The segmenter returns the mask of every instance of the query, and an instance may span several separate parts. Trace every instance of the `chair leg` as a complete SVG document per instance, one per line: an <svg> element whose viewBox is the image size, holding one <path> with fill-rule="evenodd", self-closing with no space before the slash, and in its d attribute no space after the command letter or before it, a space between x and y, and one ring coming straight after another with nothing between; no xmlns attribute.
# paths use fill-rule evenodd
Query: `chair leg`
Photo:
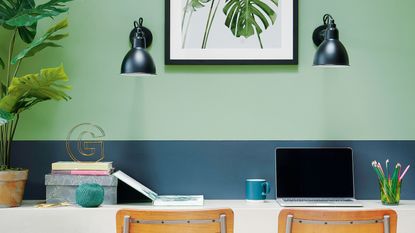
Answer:
<svg viewBox="0 0 415 233"><path fill-rule="evenodd" d="M390 217L389 215L385 215L384 218L384 222L383 220L384 226L384 233L390 233Z"/></svg>
<svg viewBox="0 0 415 233"><path fill-rule="evenodd" d="M124 222L123 229L123 233L127 233L129 232L130 216L124 216Z"/></svg>
<svg viewBox="0 0 415 233"><path fill-rule="evenodd" d="M225 214L221 214L219 219L220 221L220 232L222 233L226 233L226 216Z"/></svg>
<svg viewBox="0 0 415 233"><path fill-rule="evenodd" d="M294 215L287 215L286 224L286 233L291 233L292 228L293 216Z"/></svg>

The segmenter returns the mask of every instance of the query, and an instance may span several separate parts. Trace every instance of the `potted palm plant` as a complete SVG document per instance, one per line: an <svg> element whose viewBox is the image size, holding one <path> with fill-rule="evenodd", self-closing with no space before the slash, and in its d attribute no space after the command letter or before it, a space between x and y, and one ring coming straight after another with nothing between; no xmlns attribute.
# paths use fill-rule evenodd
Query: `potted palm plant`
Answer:
<svg viewBox="0 0 415 233"><path fill-rule="evenodd" d="M50 0L46 3L37 5L34 0L0 0L0 20L1 30L7 30L10 35L10 41L1 41L0 46L7 46L8 53L6 57L0 57L0 207L11 207L20 206L22 199L29 170L20 168L12 168L10 165L10 158L13 140L19 120L19 117L22 112L29 109L38 103L49 100L68 100L71 98L64 92L71 88L63 83L68 82L68 77L64 70L63 65L53 68L49 68L41 69L38 73L21 75L19 71L22 62L28 57L32 57L44 49L50 47L61 47L56 42L68 36L68 34L60 32L69 25L66 19L55 24L39 36L37 29L37 25L39 21L45 18L52 18L69 10L64 4L72 0ZM23 43L25 48L21 51L15 51L19 43Z"/></svg>

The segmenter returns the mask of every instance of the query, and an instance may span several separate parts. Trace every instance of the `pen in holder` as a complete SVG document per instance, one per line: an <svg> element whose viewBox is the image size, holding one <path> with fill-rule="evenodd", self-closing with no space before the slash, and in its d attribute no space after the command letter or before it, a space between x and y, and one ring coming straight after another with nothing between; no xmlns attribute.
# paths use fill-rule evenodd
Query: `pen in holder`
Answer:
<svg viewBox="0 0 415 233"><path fill-rule="evenodd" d="M386 160L385 172L380 163L376 161L371 162L374 169L378 177L380 192L381 200L382 204L387 205L398 205L400 201L400 194L402 182L405 175L409 169L410 165L407 166L403 173L401 173L401 164L398 163L393 170L394 171L389 171L389 160Z"/></svg>

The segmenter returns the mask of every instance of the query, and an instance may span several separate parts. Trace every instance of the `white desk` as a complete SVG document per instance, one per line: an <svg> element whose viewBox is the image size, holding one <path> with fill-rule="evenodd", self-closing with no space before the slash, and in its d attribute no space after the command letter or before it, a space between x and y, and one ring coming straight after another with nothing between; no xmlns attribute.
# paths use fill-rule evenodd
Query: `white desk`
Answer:
<svg viewBox="0 0 415 233"><path fill-rule="evenodd" d="M201 209L224 208L230 208L234 210L235 223L234 225L235 233L251 233L255 232L268 233L277 233L277 219L279 213L282 208L274 201L269 201L259 204L249 204L242 200L206 200L204 207L157 207L147 204L115 205L108 205L97 208L63 207L55 208L39 209L33 207L34 202L25 202L23 206L18 208L4 209L0 209L0 232L9 233L106 233L115 233L115 215L117 211L122 208L145 209ZM398 233L413 233L415 230L415 201L401 201L401 205L389 208L396 210L398 214ZM363 201L365 207L361 208L347 208L348 210L355 209L373 209L388 208L381 205L379 201Z"/></svg>

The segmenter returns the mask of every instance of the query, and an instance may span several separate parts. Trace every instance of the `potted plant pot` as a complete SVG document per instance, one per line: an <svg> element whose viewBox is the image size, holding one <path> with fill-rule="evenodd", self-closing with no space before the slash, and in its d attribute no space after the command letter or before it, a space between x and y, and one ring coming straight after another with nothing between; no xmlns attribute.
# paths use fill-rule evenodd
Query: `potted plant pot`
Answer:
<svg viewBox="0 0 415 233"><path fill-rule="evenodd" d="M0 208L16 207L20 206L22 201L25 187L28 175L28 170L6 170L4 171L0 171Z"/></svg>

